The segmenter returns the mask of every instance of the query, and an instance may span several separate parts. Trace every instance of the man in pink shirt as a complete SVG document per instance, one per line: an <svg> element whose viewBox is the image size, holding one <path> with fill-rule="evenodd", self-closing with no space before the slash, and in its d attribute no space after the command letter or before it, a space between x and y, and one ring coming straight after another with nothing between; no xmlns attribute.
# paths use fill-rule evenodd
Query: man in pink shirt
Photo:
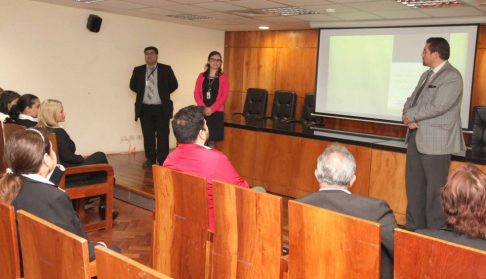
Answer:
<svg viewBox="0 0 486 279"><path fill-rule="evenodd" d="M167 168L192 174L205 177L207 178L208 192L209 222L209 228L213 230L214 222L212 184L213 180L217 180L248 188L248 183L240 177L227 157L221 152L215 149L210 148L204 145L209 136L209 131L203 113L203 107L194 106L190 106L180 110L176 113L172 122L173 131L178 143L177 148L169 154L163 165Z"/></svg>

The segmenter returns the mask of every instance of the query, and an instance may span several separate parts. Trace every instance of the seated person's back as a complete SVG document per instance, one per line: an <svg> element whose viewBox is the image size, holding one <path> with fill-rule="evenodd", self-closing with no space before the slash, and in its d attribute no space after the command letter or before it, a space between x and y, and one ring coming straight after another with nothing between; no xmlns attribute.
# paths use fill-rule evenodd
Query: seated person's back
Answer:
<svg viewBox="0 0 486 279"><path fill-rule="evenodd" d="M248 188L248 183L241 178L234 168L229 160L224 154L217 150L204 146L204 144L209 137L209 131L207 127L203 112L204 107L189 106L176 113L172 122L174 134L179 144L175 150L169 154L163 165L164 167L196 175L202 176L207 178L208 188L209 226L212 230L214 223L212 186L212 180L217 180Z"/></svg>
<svg viewBox="0 0 486 279"><path fill-rule="evenodd" d="M472 164L465 164L465 165L455 169L449 174L445 187L441 188L440 199L446 218L445 227L438 229L424 229L418 230L415 232L459 244L486 251L486 175L482 171Z"/></svg>
<svg viewBox="0 0 486 279"><path fill-rule="evenodd" d="M356 167L356 163L354 157L343 146L336 144L332 144L322 153L318 159L318 165L315 174L320 186L319 192L315 193L296 199L296 201L312 205L367 220L380 223L381 225L381 241L382 245L381 254L381 278L393 278L394 229L398 226L392 211L386 201L369 197L351 194L348 189L352 186L356 179L355 173Z"/></svg>

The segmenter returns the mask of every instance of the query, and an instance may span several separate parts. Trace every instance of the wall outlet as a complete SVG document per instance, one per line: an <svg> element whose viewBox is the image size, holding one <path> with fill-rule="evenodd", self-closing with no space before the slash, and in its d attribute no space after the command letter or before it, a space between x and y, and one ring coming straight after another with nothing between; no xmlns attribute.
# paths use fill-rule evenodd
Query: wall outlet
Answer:
<svg viewBox="0 0 486 279"><path fill-rule="evenodd" d="M121 136L120 140L122 141L126 141L127 140L127 136Z"/></svg>
<svg viewBox="0 0 486 279"><path fill-rule="evenodd" d="M134 135L130 135L129 138L129 140L135 140L135 136Z"/></svg>
<svg viewBox="0 0 486 279"><path fill-rule="evenodd" d="M136 139L137 137L137 140L142 140L143 139L142 135L137 135Z"/></svg>

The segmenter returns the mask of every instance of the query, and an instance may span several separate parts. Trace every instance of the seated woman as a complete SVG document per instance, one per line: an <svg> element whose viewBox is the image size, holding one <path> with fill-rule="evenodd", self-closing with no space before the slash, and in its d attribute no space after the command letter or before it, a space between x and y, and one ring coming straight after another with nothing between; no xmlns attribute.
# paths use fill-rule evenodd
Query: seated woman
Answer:
<svg viewBox="0 0 486 279"><path fill-rule="evenodd" d="M443 209L446 216L446 222L444 227L440 229L429 229L417 230L416 232L433 237L463 245L486 251L486 175L482 171L472 164L466 164L451 171L448 177L446 186L442 188L440 196Z"/></svg>
<svg viewBox="0 0 486 279"><path fill-rule="evenodd" d="M60 164L66 167L99 164L108 164L106 156L103 152L97 152L85 158L81 155L75 154L76 150L76 146L68 134L59 124L60 122L64 122L66 115L62 103L56 100L49 99L42 102L39 110L38 127L44 128L56 134L59 159ZM105 177L107 176L104 172L92 172L94 173L78 174L66 176L66 184L76 182ZM106 195L101 195L99 211L101 221L105 219L105 215ZM118 212L113 211L113 220L118 216Z"/></svg>
<svg viewBox="0 0 486 279"><path fill-rule="evenodd" d="M32 94L23 94L18 100L17 104L11 107L9 115L11 120L16 124L24 126L28 128L36 126L38 122L37 118L38 116L38 112L40 104L40 101L38 97Z"/></svg>
<svg viewBox="0 0 486 279"><path fill-rule="evenodd" d="M9 113L12 107L17 104L18 100L19 100L20 96L17 92L7 90L7 91L2 92L0 95L0 121L4 123L5 119L9 118Z"/></svg>
<svg viewBox="0 0 486 279"><path fill-rule="evenodd" d="M88 239L81 222L74 210L69 196L62 190L48 180L57 163L57 158L55 152L53 152L47 131L44 129L37 130L29 127L29 129L15 132L11 137L6 144L4 158L5 162L8 167L7 172L0 180L0 200L14 206L15 211L22 209L83 238ZM89 251L90 261L95 259L94 247L99 243L89 243ZM110 249L120 252L121 250L115 246Z"/></svg>

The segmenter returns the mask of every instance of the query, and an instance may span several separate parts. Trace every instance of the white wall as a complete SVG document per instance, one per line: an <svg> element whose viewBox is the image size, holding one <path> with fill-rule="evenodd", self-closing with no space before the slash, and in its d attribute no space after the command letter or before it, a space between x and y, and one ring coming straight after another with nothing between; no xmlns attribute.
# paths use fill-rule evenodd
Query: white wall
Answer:
<svg viewBox="0 0 486 279"><path fill-rule="evenodd" d="M195 103L193 96L194 85L198 74L202 71L210 51L217 50L223 53L224 47L224 32L139 18L96 12L103 20L100 33L92 33L86 27L87 19L91 11L25 0L0 0L0 88L17 91L21 94L30 93L37 95L42 100L49 98L61 100L67 113L66 121L63 125L77 145L77 153L86 155L99 150L108 153L114 153L127 150L128 144L120 141L121 136L141 135L140 122L134 122L134 110L135 94L128 87L133 67L144 64L143 48L152 44L159 49L159 62L171 65L179 82L179 88L171 95L175 112L181 108ZM143 140L134 140L137 151L143 150ZM171 131L170 145L175 148L176 141Z"/></svg>

